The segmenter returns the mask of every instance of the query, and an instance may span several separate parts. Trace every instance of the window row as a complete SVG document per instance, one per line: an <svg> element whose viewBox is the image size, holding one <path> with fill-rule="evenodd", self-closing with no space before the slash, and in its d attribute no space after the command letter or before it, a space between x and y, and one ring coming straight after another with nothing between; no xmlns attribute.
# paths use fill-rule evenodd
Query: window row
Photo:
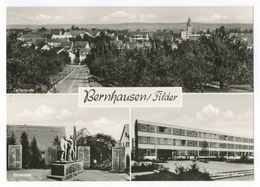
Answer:
<svg viewBox="0 0 260 187"><path fill-rule="evenodd" d="M253 139L248 138L244 138L240 137L223 135L205 132L196 131L190 130L186 130L177 128L173 128L162 126L156 126L147 124L139 123L138 124L138 131L140 131L156 133L166 134L183 136L196 137L211 139L215 139L222 140L238 142L251 143L253 143Z"/></svg>
<svg viewBox="0 0 260 187"><path fill-rule="evenodd" d="M248 149L253 150L255 146L247 145L234 144L220 143L215 142L199 141L190 140L176 139L154 137L140 136L137 138L139 139L139 143L144 144L149 144L168 145L179 146L198 147L220 148L237 149Z"/></svg>

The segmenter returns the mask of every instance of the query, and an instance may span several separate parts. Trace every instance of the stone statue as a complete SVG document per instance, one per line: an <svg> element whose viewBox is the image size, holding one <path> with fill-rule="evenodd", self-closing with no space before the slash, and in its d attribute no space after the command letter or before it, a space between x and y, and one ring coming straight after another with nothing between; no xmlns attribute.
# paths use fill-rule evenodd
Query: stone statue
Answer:
<svg viewBox="0 0 260 187"><path fill-rule="evenodd" d="M66 161L67 159L67 151L68 143L66 138L65 135L62 139L61 137L60 144L60 148L61 152L60 161Z"/></svg>
<svg viewBox="0 0 260 187"><path fill-rule="evenodd" d="M66 161L71 161L76 160L76 142L72 137L71 135L70 138L66 138L65 135L62 139L61 137L60 146L61 153L60 160L61 162Z"/></svg>

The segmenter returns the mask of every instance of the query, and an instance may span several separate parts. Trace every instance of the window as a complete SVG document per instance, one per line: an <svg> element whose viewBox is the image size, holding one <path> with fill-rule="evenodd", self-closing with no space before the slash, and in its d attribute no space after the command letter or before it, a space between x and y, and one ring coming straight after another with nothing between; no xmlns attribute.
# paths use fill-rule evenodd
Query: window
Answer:
<svg viewBox="0 0 260 187"><path fill-rule="evenodd" d="M164 127L159 126L158 130L159 128L159 132L164 133L166 128Z"/></svg>
<svg viewBox="0 0 260 187"><path fill-rule="evenodd" d="M216 151L210 151L210 156L218 156L218 152Z"/></svg>
<svg viewBox="0 0 260 187"><path fill-rule="evenodd" d="M232 136L228 136L228 141L234 141L234 137Z"/></svg>
<svg viewBox="0 0 260 187"><path fill-rule="evenodd" d="M164 144L164 139L162 138L157 138L157 144L162 145Z"/></svg>
<svg viewBox="0 0 260 187"><path fill-rule="evenodd" d="M185 150L177 150L176 153L177 156L185 156L186 154Z"/></svg>
<svg viewBox="0 0 260 187"><path fill-rule="evenodd" d="M219 148L227 148L227 144L225 143L219 143Z"/></svg>
<svg viewBox="0 0 260 187"><path fill-rule="evenodd" d="M147 144L147 137L139 136L138 138L140 143L143 144Z"/></svg>
<svg viewBox="0 0 260 187"><path fill-rule="evenodd" d="M198 137L198 132L196 131L189 131L188 129L187 134L187 136L194 137Z"/></svg>
<svg viewBox="0 0 260 187"><path fill-rule="evenodd" d="M150 132L155 132L155 126L146 124L140 124L142 123L138 124L138 129L139 131Z"/></svg>
<svg viewBox="0 0 260 187"><path fill-rule="evenodd" d="M234 147L234 144L228 144L228 148L230 149L234 149L235 145Z"/></svg>
<svg viewBox="0 0 260 187"><path fill-rule="evenodd" d="M196 147L198 147L198 141L195 141L187 140L187 146Z"/></svg>
<svg viewBox="0 0 260 187"><path fill-rule="evenodd" d="M173 139L173 145L177 146L181 146L182 144L181 145L181 140L177 139Z"/></svg>
<svg viewBox="0 0 260 187"><path fill-rule="evenodd" d="M181 140L181 146L186 146L186 140Z"/></svg>
<svg viewBox="0 0 260 187"><path fill-rule="evenodd" d="M197 156L198 155L198 151L194 150L188 150L187 152L189 156Z"/></svg>

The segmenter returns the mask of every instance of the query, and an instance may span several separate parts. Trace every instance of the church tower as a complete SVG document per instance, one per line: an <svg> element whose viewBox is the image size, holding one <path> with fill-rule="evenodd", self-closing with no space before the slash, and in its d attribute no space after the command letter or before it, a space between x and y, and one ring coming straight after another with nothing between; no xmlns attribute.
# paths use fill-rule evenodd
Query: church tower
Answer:
<svg viewBox="0 0 260 187"><path fill-rule="evenodd" d="M192 33L192 29L190 16L187 23L187 33Z"/></svg>

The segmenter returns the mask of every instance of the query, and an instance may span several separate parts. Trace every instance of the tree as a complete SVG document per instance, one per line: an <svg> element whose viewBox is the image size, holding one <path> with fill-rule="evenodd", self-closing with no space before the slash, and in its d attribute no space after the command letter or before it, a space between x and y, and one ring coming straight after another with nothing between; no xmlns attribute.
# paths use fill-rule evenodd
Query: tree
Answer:
<svg viewBox="0 0 260 187"><path fill-rule="evenodd" d="M253 74L252 68L253 66L253 58L252 51L248 49L246 43L242 42L238 37L230 35L223 26L217 29L216 29L215 33L210 36L206 41L209 48L210 48L211 58L214 63L215 68L214 73L214 79L218 81L221 89L225 88L229 88L232 83L237 84L248 84L253 86L252 80Z"/></svg>
<svg viewBox="0 0 260 187"><path fill-rule="evenodd" d="M37 141L35 137L34 136L31 142L30 148L31 152L30 167L33 168L38 168L40 167L41 159L41 154L37 144Z"/></svg>
<svg viewBox="0 0 260 187"><path fill-rule="evenodd" d="M77 145L80 146L90 146L91 150L91 160L93 161L94 157L96 159L98 163L102 163L105 160L111 160L112 151L112 147L115 146L116 142L111 136L103 134L97 134L93 136L79 137L77 141Z"/></svg>
<svg viewBox="0 0 260 187"><path fill-rule="evenodd" d="M7 145L16 145L16 138L14 133L13 131L11 137L7 137Z"/></svg>
<svg viewBox="0 0 260 187"><path fill-rule="evenodd" d="M30 165L30 144L29 146L28 136L26 132L24 132L21 134L20 141L20 142L22 146L22 168L28 168Z"/></svg>
<svg viewBox="0 0 260 187"><path fill-rule="evenodd" d="M201 144L201 148L202 150L201 149L202 154L205 156L205 160L207 163L207 157L209 153L208 149L209 145L209 143L208 142L204 140Z"/></svg>

